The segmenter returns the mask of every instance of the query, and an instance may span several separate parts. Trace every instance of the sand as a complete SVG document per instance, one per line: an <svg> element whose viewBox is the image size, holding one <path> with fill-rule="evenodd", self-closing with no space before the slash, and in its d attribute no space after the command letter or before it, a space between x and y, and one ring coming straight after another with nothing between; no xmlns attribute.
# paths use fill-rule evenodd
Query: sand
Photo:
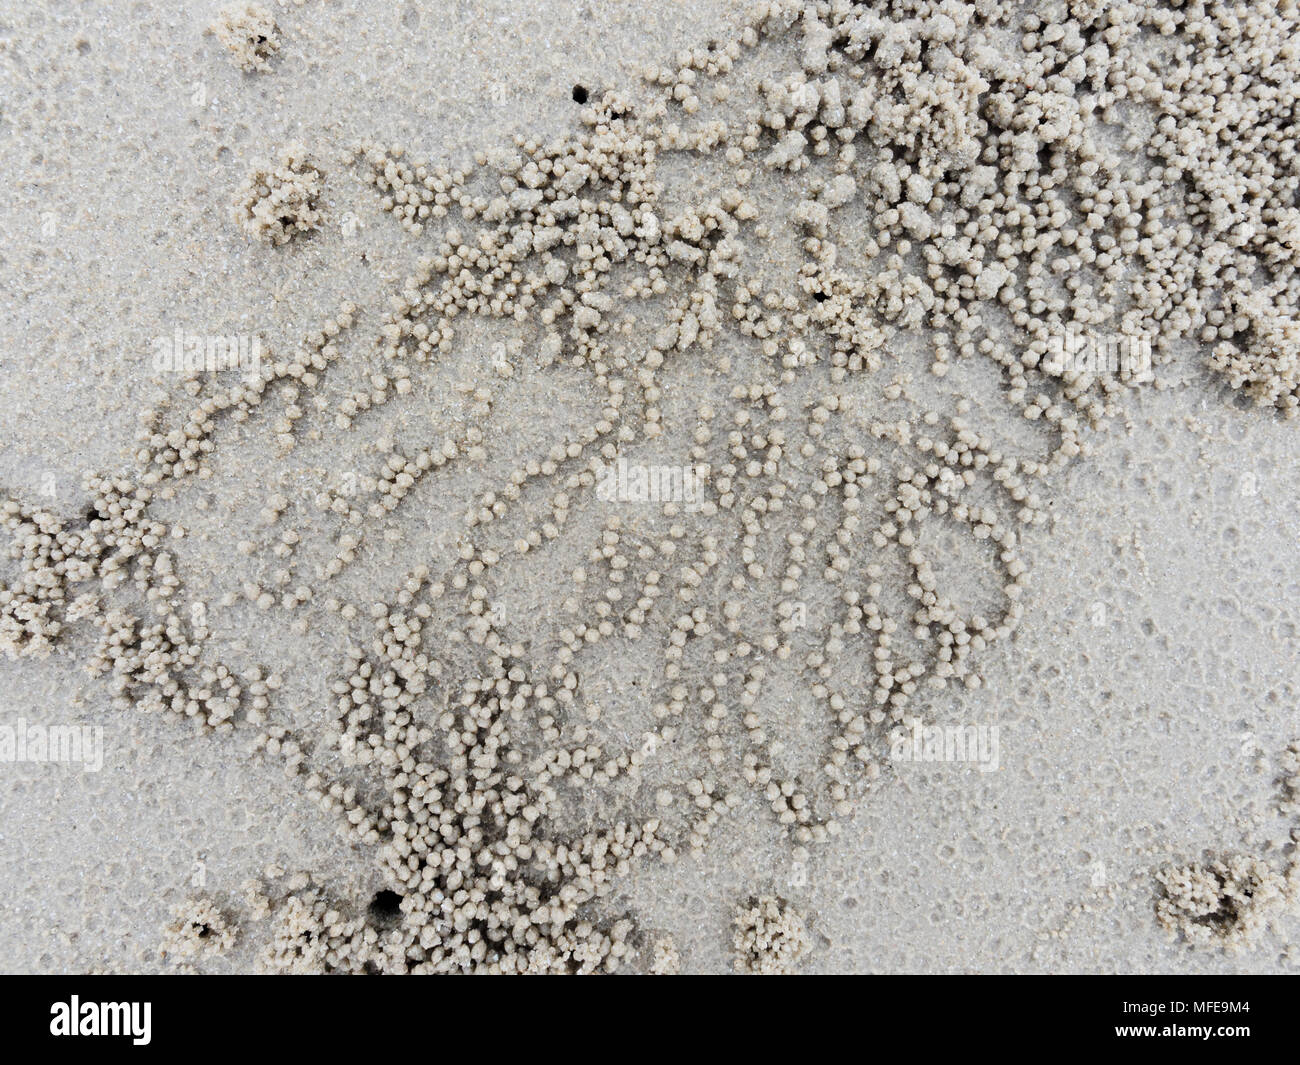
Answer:
<svg viewBox="0 0 1300 1065"><path fill-rule="evenodd" d="M700 855L634 866L600 908L635 919L642 970L668 937L688 973L732 970L736 911L761 896L790 900L807 924L799 971L1289 971L1300 924L1293 907L1245 950L1194 949L1159 927L1157 870L1239 852L1286 865L1293 818L1278 811L1280 759L1299 725L1294 425L1241 401L1205 363L1190 357L1159 369L1164 388L1139 390L1095 437L1096 454L1051 477L1046 522L1021 547L1031 571L1018 630L978 659L982 687L934 696L932 720L998 728L998 767L927 762L890 764L833 840L799 855L756 795L746 795ZM183 334L262 337L274 352L289 351L344 301L377 308L411 271L421 249L380 211L351 150L359 142L402 143L425 159L468 165L473 152L522 131L545 140L573 131L576 87L631 86L642 67L740 25L738 4L488 3L437 7L318 1L273 8L282 39L268 71L246 75L205 30L220 4L79 5L68 12L12 3L0 7L0 126L12 175L0 193L5 230L0 477L9 494L72 516L85 507L81 473L129 467L136 419L151 402L155 338ZM255 969L271 936L243 887L271 866L305 872L360 912L386 887L369 849L343 837L277 764L249 758L241 735L196 736L185 723L113 709L105 683L85 678L86 637L44 659L7 660L3 721L103 728L102 770L28 762L2 766L0 965L8 972L151 971L188 963L213 972ZM305 490L372 464L375 437L418 438L463 407L456 385L499 384L500 338L489 325L467 331L433 387L352 433L333 432L324 418L286 460L266 424L225 431L211 479L192 482L158 510L190 531L175 552L189 602L203 602L229 663L278 672L286 718L308 736L328 727L318 685L333 679L348 629L314 617L306 634L243 599L244 582L266 582L275 558L235 550L250 535L266 545L264 509L277 491L297 505ZM411 499L346 574L340 593L363 604L389 595L416 560L455 544L461 511L486 485L588 415L581 381L555 386L524 372L496 404L490 471ZM230 212L242 182L291 143L308 144L325 177L319 230L279 247L250 240ZM613 727L634 737L642 727L635 690L655 659L616 655L583 681ZM210 897L241 931L228 950L161 953L170 923L198 897ZM511 570L508 610L545 618L558 582L589 544L577 528L565 566ZM779 717L793 760L817 766L822 742L815 729ZM717 383L687 367L677 387L713 389ZM1020 429L981 396L980 411Z"/></svg>

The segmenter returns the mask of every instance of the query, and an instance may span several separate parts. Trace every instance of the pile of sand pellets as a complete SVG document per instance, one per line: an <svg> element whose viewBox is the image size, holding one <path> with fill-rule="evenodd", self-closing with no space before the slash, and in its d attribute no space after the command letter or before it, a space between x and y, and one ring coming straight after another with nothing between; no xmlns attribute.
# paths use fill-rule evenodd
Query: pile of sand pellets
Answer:
<svg viewBox="0 0 1300 1065"><path fill-rule="evenodd" d="M803 917L784 900L773 897L764 897L739 910L734 917L735 971L748 975L777 975L791 972L809 947L809 939Z"/></svg>
<svg viewBox="0 0 1300 1065"><path fill-rule="evenodd" d="M1237 950L1253 946L1267 928L1270 920L1278 916L1288 902L1287 880L1261 859L1243 855L1161 870L1156 876L1163 891L1156 904L1157 919L1163 928L1195 945L1217 944L1228 950Z"/></svg>
<svg viewBox="0 0 1300 1065"><path fill-rule="evenodd" d="M209 30L229 51L236 64L245 72L265 72L271 69L270 61L280 50L279 32L273 15L263 6L250 0L238 0L221 10Z"/></svg>
<svg viewBox="0 0 1300 1065"><path fill-rule="evenodd" d="M249 237L278 246L287 243L295 237L318 228L321 217L319 207L322 194L322 176L302 146L289 146L281 151L276 165L255 171L249 175L235 199L235 219Z"/></svg>

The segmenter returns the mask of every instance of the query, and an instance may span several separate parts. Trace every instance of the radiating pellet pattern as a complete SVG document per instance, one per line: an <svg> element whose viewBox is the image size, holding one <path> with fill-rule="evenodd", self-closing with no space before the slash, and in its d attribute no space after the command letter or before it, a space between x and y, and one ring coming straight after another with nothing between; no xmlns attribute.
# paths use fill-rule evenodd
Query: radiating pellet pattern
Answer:
<svg viewBox="0 0 1300 1065"><path fill-rule="evenodd" d="M10 655L47 653L85 619L98 631L89 666L112 674L121 710L170 711L208 729L241 729L374 855L393 900L367 907L302 878L278 890L270 965L334 972L614 970L638 952L632 921L600 903L639 860L671 861L701 849L752 789L801 853L828 840L883 781L890 734L930 715L949 684L978 687L980 654L1019 625L1028 578L1021 538L1041 534L1053 474L1090 451L1089 433L1190 349L1229 384L1285 417L1296 412L1297 167L1291 126L1299 61L1296 6L1067 3L1055 22L988 0L760 3L733 39L681 52L629 90L593 93L574 132L484 149L469 167L419 160L399 146L361 144L353 161L416 263L382 306L358 308L341 293L338 312L237 381L194 372L142 417L134 470L87 480L84 515L57 515L8 500L2 512L20 574L0 592L0 636ZM329 440L349 456L350 480L267 497L261 520L230 545L249 565L241 597L309 634L326 614L348 631L347 645L322 647L320 688L331 727L307 735L278 702L275 666L239 674L221 663L221 626L186 600L170 541L186 534L149 513L202 480L237 431L270 434L287 465L305 438ZM326 175L305 148L291 146L240 190L236 215L245 235L275 248L316 238ZM518 461L495 462L512 386L537 381L580 392L586 412ZM791 968L807 949L805 922L786 901L764 896L736 918L737 967L751 973ZM473 483L438 550L409 537L401 582L357 589L352 572L457 476ZM423 385L483 329L508 330L470 380L456 386L453 419L398 437L385 418L418 404ZM1170 872L1163 920L1196 919L1216 898L1274 884L1264 872L1234 864ZM1107 374L1054 365L1052 342L1073 329L1150 343L1153 365ZM948 581L941 536L983 552L994 593L978 603ZM646 667L633 705L604 706L594 691L612 656ZM542 619L514 617L506 604L519 566L555 588ZM807 712L819 723L817 763L800 762L782 739L788 720ZM646 467L697 478L698 496L663 498ZM675 948L659 942L647 966L676 969ZM265 34L247 62L264 72L275 41ZM711 179L674 184L683 167Z"/></svg>

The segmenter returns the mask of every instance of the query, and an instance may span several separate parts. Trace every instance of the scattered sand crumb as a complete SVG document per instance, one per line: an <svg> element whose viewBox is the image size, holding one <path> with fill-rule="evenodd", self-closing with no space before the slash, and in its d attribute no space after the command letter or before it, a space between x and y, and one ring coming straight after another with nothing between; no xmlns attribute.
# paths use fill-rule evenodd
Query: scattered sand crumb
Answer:
<svg viewBox="0 0 1300 1065"><path fill-rule="evenodd" d="M759 899L737 913L734 920L736 930L734 940L736 950L735 969L740 973L770 975L790 972L810 945L803 917L784 900L769 896Z"/></svg>
<svg viewBox="0 0 1300 1065"><path fill-rule="evenodd" d="M262 882L256 879L250 879L241 884L241 890L253 920L263 920L271 914L271 904Z"/></svg>
<svg viewBox="0 0 1300 1065"><path fill-rule="evenodd" d="M208 29L231 52L241 69L247 72L266 71L270 69L269 59L280 51L278 28L272 14L259 4L245 1L226 5Z"/></svg>
<svg viewBox="0 0 1300 1065"><path fill-rule="evenodd" d="M1282 791L1280 809L1284 814L1300 815L1300 739L1290 743L1283 753L1281 759L1282 775L1280 780Z"/></svg>
<svg viewBox="0 0 1300 1065"><path fill-rule="evenodd" d="M299 234L318 228L320 218L318 204L322 189L320 171L312 164L305 149L299 146L292 146L282 151L278 166L271 171L256 170L245 182L236 200L236 217L244 231L252 238L280 246Z"/></svg>
<svg viewBox="0 0 1300 1065"><path fill-rule="evenodd" d="M665 936L656 940L653 944L650 971L652 975L678 975L681 970L681 961L679 952L674 941L671 937Z"/></svg>
<svg viewBox="0 0 1300 1065"><path fill-rule="evenodd" d="M200 896L181 903L173 910L174 922L166 928L160 954L174 961L187 960L224 955L236 940L237 931L210 897Z"/></svg>
<svg viewBox="0 0 1300 1065"><path fill-rule="evenodd" d="M1224 859L1166 868L1155 875L1164 892L1156 901L1157 920L1163 928L1194 946L1217 946L1230 951L1253 945L1288 900L1287 881L1262 860L1244 855L1234 855Z"/></svg>

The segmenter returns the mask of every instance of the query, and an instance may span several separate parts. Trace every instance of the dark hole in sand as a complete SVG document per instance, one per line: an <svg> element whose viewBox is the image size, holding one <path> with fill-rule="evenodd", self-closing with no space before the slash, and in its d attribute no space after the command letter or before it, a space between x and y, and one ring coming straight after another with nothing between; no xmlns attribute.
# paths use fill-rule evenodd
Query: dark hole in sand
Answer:
<svg viewBox="0 0 1300 1065"><path fill-rule="evenodd" d="M372 918L381 924L395 921L400 914L400 905L403 897L391 890L383 889L374 895L369 905L369 912Z"/></svg>

